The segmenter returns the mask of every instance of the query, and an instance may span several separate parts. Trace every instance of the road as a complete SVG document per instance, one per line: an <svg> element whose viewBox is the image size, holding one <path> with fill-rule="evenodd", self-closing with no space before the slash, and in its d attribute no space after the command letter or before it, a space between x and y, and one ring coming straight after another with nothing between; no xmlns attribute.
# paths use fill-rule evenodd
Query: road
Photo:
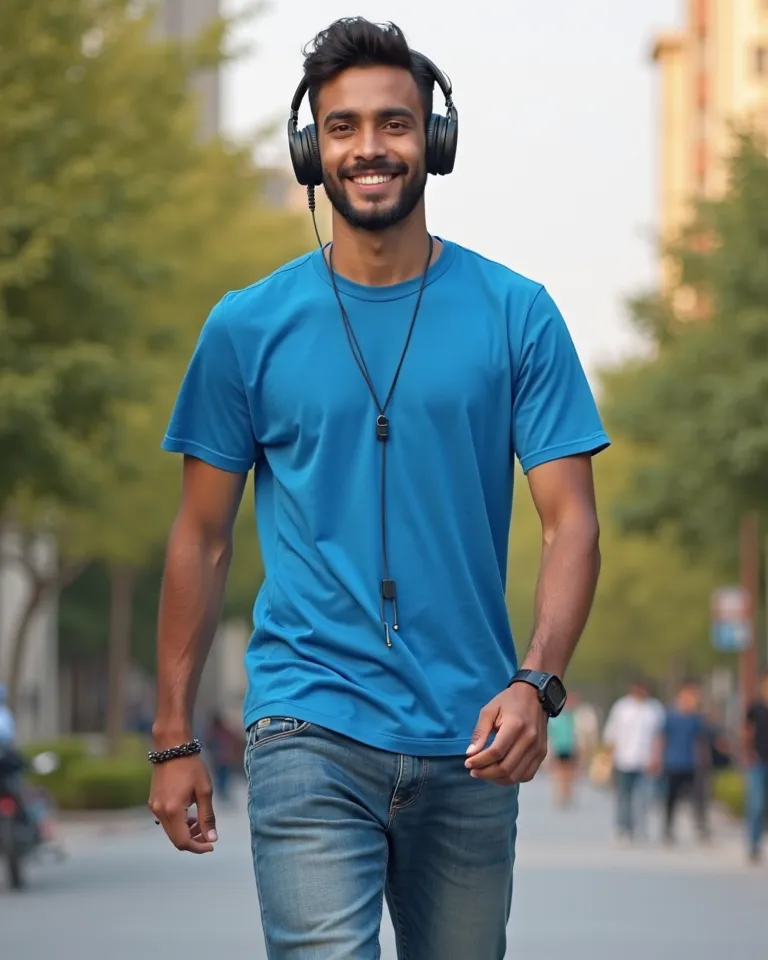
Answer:
<svg viewBox="0 0 768 960"><path fill-rule="evenodd" d="M768 939L768 867L746 867L738 832L726 823L718 824L718 836L709 848L697 848L682 829L679 848L668 851L653 843L628 850L617 845L611 837L610 798L582 786L577 808L568 812L553 811L546 777L522 790L521 833L508 957L581 960L646 960L650 957L716 960L735 955L765 956ZM147 816L109 834L91 827L70 828L68 843L72 855L66 863L35 865L28 890L18 895L0 890L0 956L5 960L164 960L169 957L265 960L250 862L246 819L239 811L219 811L220 841L216 853L196 859L173 851ZM392 932L386 921L382 933L382 960L395 960Z"/></svg>

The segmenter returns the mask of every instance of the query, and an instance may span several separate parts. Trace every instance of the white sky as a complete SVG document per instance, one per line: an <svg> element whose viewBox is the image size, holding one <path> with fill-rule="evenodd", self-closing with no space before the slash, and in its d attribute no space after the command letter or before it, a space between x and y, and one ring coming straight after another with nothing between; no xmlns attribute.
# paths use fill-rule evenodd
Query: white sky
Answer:
<svg viewBox="0 0 768 960"><path fill-rule="evenodd" d="M226 71L224 91L224 124L236 136L275 118L281 125L276 151L288 163L282 131L291 98L301 74L301 48L319 30L340 16L362 15L374 20L392 20L404 29L412 46L426 54L452 78L461 123L456 171L448 178L429 178L428 212L431 231L475 249L547 285L564 313L586 368L631 350L634 342L626 318L624 298L655 280L653 241L657 212L657 81L649 56L653 33L674 26L682 14L682 0L448 0L433 5L423 0L273 0L267 12L233 38L252 47L249 55ZM239 9L243 0L224 0L224 10Z"/></svg>

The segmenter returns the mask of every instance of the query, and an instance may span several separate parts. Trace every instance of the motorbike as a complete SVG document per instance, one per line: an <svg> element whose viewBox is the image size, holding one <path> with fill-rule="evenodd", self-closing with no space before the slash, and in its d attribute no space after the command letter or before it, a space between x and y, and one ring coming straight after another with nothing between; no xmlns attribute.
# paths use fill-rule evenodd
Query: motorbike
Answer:
<svg viewBox="0 0 768 960"><path fill-rule="evenodd" d="M51 825L50 806L43 791L26 785L23 776L27 763L22 756L12 749L6 749L0 756L0 862L5 864L8 886L17 891L25 886L25 864L32 854L51 838ZM33 758L29 764L36 773L44 777L58 768L58 758L55 754L45 753Z"/></svg>

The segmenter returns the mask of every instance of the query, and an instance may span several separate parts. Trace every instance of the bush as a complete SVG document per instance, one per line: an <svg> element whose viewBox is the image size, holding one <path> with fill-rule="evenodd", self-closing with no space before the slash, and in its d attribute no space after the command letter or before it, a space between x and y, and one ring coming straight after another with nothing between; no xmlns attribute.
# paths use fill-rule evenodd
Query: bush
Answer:
<svg viewBox="0 0 768 960"><path fill-rule="evenodd" d="M107 810L122 809L144 805L148 798L151 773L151 768L146 759L147 741L138 735L127 735L122 741L117 757L106 757L94 753L94 745L85 738L75 737L26 745L23 752L28 760L44 752L53 752L59 757L59 767L48 775L39 775L30 769L26 775L29 782L44 789L62 810Z"/></svg>
<svg viewBox="0 0 768 960"><path fill-rule="evenodd" d="M117 757L86 759L72 768L67 786L67 793L61 805L83 810L112 810L136 807L146 804L149 796L151 771L149 763Z"/></svg>
<svg viewBox="0 0 768 960"><path fill-rule="evenodd" d="M728 809L734 816L743 817L745 812L745 785L743 773L739 770L731 769L718 773L714 782L714 798Z"/></svg>

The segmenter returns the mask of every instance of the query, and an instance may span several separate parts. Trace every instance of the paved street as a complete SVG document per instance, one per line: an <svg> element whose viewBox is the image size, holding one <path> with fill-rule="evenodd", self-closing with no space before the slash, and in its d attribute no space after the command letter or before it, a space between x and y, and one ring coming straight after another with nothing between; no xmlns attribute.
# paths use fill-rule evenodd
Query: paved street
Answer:
<svg viewBox="0 0 768 960"><path fill-rule="evenodd" d="M720 824L717 838L709 849L696 848L683 828L679 848L669 852L650 842L645 848L621 849L611 838L609 798L582 787L578 809L565 813L552 811L546 778L523 790L517 885L508 957L581 960L646 960L650 957L714 960L736 955L764 956L768 939L768 867L746 868L737 832L726 824ZM219 811L221 841L215 854L197 859L174 852L147 817L111 835L81 825L68 829L71 858L64 864L39 865L32 871L30 889L19 895L0 890L0 956L5 960L163 960L170 957L264 960L244 815ZM391 930L386 923L382 936L382 960L395 960Z"/></svg>

